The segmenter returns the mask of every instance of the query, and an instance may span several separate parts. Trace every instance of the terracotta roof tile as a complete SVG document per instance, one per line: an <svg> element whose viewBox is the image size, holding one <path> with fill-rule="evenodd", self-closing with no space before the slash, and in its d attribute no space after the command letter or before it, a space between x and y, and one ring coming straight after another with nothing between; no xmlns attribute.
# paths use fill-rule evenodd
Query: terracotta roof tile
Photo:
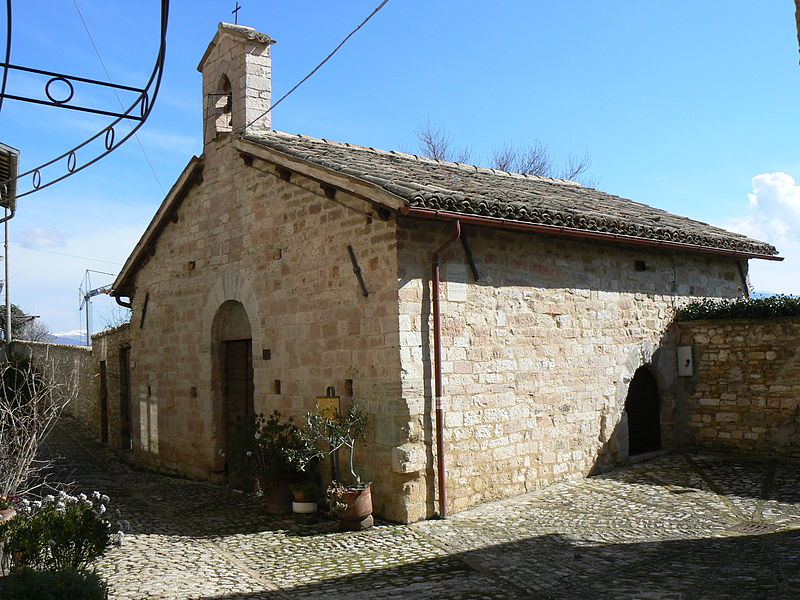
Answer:
<svg viewBox="0 0 800 600"><path fill-rule="evenodd" d="M275 131L255 135L245 135L246 139L290 156L361 179L400 197L409 207L434 209L456 213L500 218L522 222L623 235L646 239L662 240L767 256L777 255L777 251L772 245L698 221L679 216L644 204L583 186L573 181L512 173L457 163L435 160L393 151L380 150Z"/></svg>

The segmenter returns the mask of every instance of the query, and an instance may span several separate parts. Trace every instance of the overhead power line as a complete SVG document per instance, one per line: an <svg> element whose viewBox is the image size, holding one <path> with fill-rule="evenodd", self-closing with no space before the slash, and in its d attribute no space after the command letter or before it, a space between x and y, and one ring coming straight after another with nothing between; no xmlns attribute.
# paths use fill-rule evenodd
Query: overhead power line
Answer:
<svg viewBox="0 0 800 600"><path fill-rule="evenodd" d="M108 69L95 42L76 0L73 0L74 5L86 32L105 73L109 83L113 83ZM134 138L139 146L144 157L162 193L165 193L165 190L137 134L134 134ZM121 108L124 112L124 106L116 89L113 89L114 93Z"/></svg>
<svg viewBox="0 0 800 600"><path fill-rule="evenodd" d="M245 125L239 132L240 133L245 129L259 120L269 113L313 75L331 58L335 55L342 46L359 30L376 14L387 4L389 0L383 0L365 19L342 40L336 48L332 51L311 71L293 87L261 114L257 117Z"/></svg>
<svg viewBox="0 0 800 600"><path fill-rule="evenodd" d="M118 266L122 266L122 263L95 258L75 255L39 248L32 248L16 242L10 242L10 245L24 249L52 254L62 256L79 259L110 264Z"/></svg>

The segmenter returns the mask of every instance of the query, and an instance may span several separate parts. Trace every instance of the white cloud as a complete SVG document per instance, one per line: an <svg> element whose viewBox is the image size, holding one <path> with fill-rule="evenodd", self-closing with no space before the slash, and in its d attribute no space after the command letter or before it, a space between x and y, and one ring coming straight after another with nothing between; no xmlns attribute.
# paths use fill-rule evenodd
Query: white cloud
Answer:
<svg viewBox="0 0 800 600"><path fill-rule="evenodd" d="M752 192L747 195L749 202L748 211L746 215L728 220L723 226L728 229L773 244L786 259L782 262L755 260L750 261L750 274L753 287L757 290L791 294L800 294L800 186L791 175L781 172L759 174L752 179Z"/></svg>
<svg viewBox="0 0 800 600"><path fill-rule="evenodd" d="M78 308L80 300L78 290L83 280L87 268L111 274L92 273L91 287L97 287L110 283L140 236L143 229L142 224L116 223L109 220L104 222L102 230L98 227L82 230L73 230L65 247L56 252L41 248L12 247L10 254L12 301L31 314L40 315L42 321L55 331L67 331L85 326L85 313L79 314ZM105 313L113 310L116 305L108 296L101 295L92 299L92 332L105 327Z"/></svg>
<svg viewBox="0 0 800 600"><path fill-rule="evenodd" d="M76 337L85 336L85 329L74 329L74 330L59 332L52 333L53 336L58 337Z"/></svg>
<svg viewBox="0 0 800 600"><path fill-rule="evenodd" d="M57 228L52 226L34 226L21 231L15 236L18 243L27 248L62 248L66 246L66 242L65 238Z"/></svg>

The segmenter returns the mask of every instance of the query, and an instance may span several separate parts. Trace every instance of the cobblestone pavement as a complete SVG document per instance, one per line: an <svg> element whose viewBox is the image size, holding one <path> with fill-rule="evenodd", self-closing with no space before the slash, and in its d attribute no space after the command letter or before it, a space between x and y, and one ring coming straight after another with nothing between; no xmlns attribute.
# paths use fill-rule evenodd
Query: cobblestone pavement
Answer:
<svg viewBox="0 0 800 600"><path fill-rule="evenodd" d="M112 587L111 599L141 600L416 599L585 599L608 598L652 600L800 598L800 461L745 461L709 455L669 455L589 479L564 483L517 498L487 504L444 520L407 525L379 524L365 532L337 532L333 522L304 526L266 515L257 501L215 485L131 470L73 422L62 422L47 441L45 454L60 457L56 477L77 481L82 491L102 490L118 504L133 527L121 548L112 548L96 567Z"/></svg>

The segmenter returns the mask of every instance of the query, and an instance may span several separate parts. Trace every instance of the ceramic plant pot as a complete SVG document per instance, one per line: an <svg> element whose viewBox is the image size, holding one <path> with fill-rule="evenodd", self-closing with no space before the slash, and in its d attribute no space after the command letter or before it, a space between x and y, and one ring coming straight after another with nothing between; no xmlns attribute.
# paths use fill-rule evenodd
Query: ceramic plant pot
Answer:
<svg viewBox="0 0 800 600"><path fill-rule="evenodd" d="M0 509L0 522L3 522L9 520L15 516L16 512L14 508L9 508L5 509Z"/></svg>
<svg viewBox="0 0 800 600"><path fill-rule="evenodd" d="M316 512L318 507L317 502L292 502L292 507L293 513L300 514L312 514Z"/></svg>
<svg viewBox="0 0 800 600"><path fill-rule="evenodd" d="M363 489L349 490L344 492L339 499L340 502L346 505L346 509L338 513L340 520L347 521L355 521L360 520L372 514L371 485Z"/></svg>

